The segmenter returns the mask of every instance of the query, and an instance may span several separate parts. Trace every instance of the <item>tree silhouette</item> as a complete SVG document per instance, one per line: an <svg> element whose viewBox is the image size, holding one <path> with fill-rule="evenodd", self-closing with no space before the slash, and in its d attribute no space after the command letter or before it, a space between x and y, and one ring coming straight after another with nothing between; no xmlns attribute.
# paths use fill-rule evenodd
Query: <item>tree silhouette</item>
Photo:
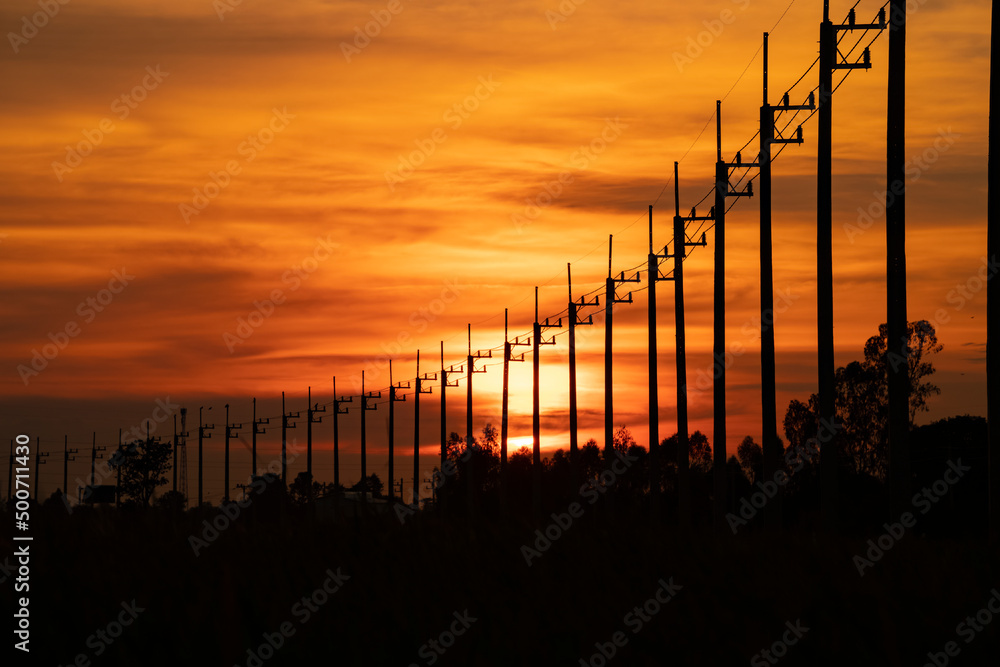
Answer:
<svg viewBox="0 0 1000 667"><path fill-rule="evenodd" d="M887 463L888 395L887 377L890 365L907 363L910 392L909 416L911 429L917 413L928 409L926 399L941 392L937 386L923 379L936 372L928 356L941 351L933 325L925 320L908 323L908 358L903 359L887 350L887 324L880 324L878 335L870 337L864 347L864 360L852 362L835 370L835 402L837 419L840 426L837 442L849 469L854 473L870 475L879 479L884 478ZM800 445L819 433L818 396L813 393L807 405L795 399L790 403L784 419L785 433L791 447Z"/></svg>
<svg viewBox="0 0 1000 667"><path fill-rule="evenodd" d="M148 507L157 487L167 482L167 474L171 465L171 444L164 442L159 442L153 439L135 441L117 449L108 462L112 469L121 471L120 494L123 499L129 499L144 507Z"/></svg>
<svg viewBox="0 0 1000 667"><path fill-rule="evenodd" d="M705 472L712 468L712 448L706 435L697 430L690 434L688 441L689 445L689 466L692 471ZM660 442L660 449L663 461L671 466L677 466L678 433L674 433Z"/></svg>
<svg viewBox="0 0 1000 667"><path fill-rule="evenodd" d="M358 492L365 490L374 498L380 498L383 496L384 484L375 472L360 480L349 489ZM300 473L299 477L303 477L305 473Z"/></svg>
<svg viewBox="0 0 1000 667"><path fill-rule="evenodd" d="M185 509L187 500L181 492L172 490L166 492L158 497L155 502L155 506L172 511L181 511Z"/></svg>
<svg viewBox="0 0 1000 667"><path fill-rule="evenodd" d="M754 441L752 437L748 435L743 440L738 447L737 454L739 463L747 479L752 483L762 476L763 464L763 456L761 446Z"/></svg>

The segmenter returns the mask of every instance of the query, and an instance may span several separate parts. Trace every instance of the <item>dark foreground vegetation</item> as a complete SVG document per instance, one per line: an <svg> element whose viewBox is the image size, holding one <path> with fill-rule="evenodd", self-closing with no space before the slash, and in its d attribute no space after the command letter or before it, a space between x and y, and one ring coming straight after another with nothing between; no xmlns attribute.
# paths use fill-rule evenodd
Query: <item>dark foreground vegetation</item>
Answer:
<svg viewBox="0 0 1000 667"><path fill-rule="evenodd" d="M758 516L734 532L726 525L713 530L702 507L690 532L679 529L669 509L676 501L668 489L657 521L623 483L592 505L581 495L547 493L543 520L532 521L528 475L514 482L507 519L488 494L481 498L475 523L469 523L460 475L442 487L455 489L448 508L393 513L384 503L295 503L277 483L229 518L219 509L78 507L70 514L59 501L32 508L31 655L26 664L161 665L708 665L934 665L927 653L964 665L990 664L1000 648L1000 613L991 624L970 625L1000 585L1000 551L984 540L984 480L971 470L924 514L915 508L916 524L893 536L879 484L846 481L844 534L830 537L811 528L815 490L810 471L783 498L784 527L770 532ZM934 482L944 472L929 464L914 491ZM16 565L2 586L6 609L11 609ZM710 484L709 472L694 473L695 498ZM732 504L754 489L744 476ZM942 458L967 455L953 441ZM6 557L17 546L6 538L0 544ZM954 641L958 658L942 653ZM7 526L14 522L9 510L0 515Z"/></svg>

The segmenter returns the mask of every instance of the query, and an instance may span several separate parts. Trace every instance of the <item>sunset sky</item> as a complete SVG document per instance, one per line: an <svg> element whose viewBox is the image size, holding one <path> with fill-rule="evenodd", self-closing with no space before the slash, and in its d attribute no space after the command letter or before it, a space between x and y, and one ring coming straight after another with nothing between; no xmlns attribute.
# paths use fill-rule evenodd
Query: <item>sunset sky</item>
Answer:
<svg viewBox="0 0 1000 667"><path fill-rule="evenodd" d="M647 251L647 205L654 204L655 244L667 244L673 212L672 163L680 159L680 204L685 212L713 187L715 100L723 99L723 148L728 159L755 134L761 100L761 55L744 71L768 30L772 104L816 58L821 1L715 0L700 3L585 0L326 2L303 0L54 1L48 18L34 1L11 0L0 9L7 44L1 49L0 286L0 417L7 439L24 432L53 455L42 471L42 496L61 486L63 435L80 450L69 477L85 475L92 431L105 446L155 413L158 399L188 407L188 430L195 435L198 406L212 406L212 421L250 422L251 397L258 397L258 416L277 417L283 390L290 410L305 410L309 385L315 402L329 403L335 374L341 394L357 393L362 369L372 390L387 387L390 355L396 381L413 378L418 348L424 373L440 368L440 340L448 363L464 363L469 322L474 350L502 346L505 306L512 335L530 333L536 284L542 318L566 309L566 263L572 263L575 296L602 287L608 263L607 237L614 233L614 272L644 263ZM990 2L914 1L908 32L907 155L911 157L907 201L908 316L933 321L944 349L934 360L941 392L919 422L985 410L985 290L976 275L985 258ZM872 44L871 70L854 72L834 97L834 243L837 364L860 358L865 341L885 318L885 234L881 206L884 184L887 33ZM815 216L816 118L803 126L804 145L788 147L774 163L774 282L777 303L788 301L776 324L779 424L788 402L816 391ZM761 440L759 342L753 326L758 307L758 199L741 200L728 216L728 341L746 346L728 374L729 453L746 434ZM697 381L711 366L713 231L685 264L691 427L711 435L711 385ZM615 421L646 443L646 291L615 313ZM566 336L542 350L543 449L568 446ZM581 439L603 437L603 326L579 331ZM659 284L660 436L675 432L673 284ZM531 355L511 369L512 444L531 441ZM475 382L475 428L500 423L500 357ZM369 469L385 479L386 405L368 414ZM398 404L397 472L411 488L412 402ZM438 445L439 393L423 399L423 467L428 477ZM343 418L343 482L357 481L357 411ZM317 426L316 477L332 481L331 420ZM212 501L221 497L221 428L208 443L207 487ZM465 432L465 382L449 392L449 430ZM37 374L26 373L35 352L67 341ZM262 462L275 458L281 436L273 429L260 439ZM233 478L244 482L250 459L237 442ZM798 103L818 81L815 68L791 92ZM881 4L861 0L857 21L871 21ZM850 3L832 3L835 23L846 17ZM155 434L170 437L173 422L164 420ZM844 54L861 35L843 41Z"/></svg>

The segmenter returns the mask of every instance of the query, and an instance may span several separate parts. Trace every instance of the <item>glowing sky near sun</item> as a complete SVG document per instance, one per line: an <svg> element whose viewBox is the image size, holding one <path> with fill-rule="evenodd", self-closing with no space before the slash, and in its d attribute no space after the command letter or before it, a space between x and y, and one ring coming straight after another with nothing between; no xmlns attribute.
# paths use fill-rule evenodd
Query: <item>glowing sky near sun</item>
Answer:
<svg viewBox="0 0 1000 667"><path fill-rule="evenodd" d="M542 318L567 307L566 262L572 263L575 296L601 288L608 269L607 237L614 233L614 272L643 264L647 251L646 207L654 201L655 243L666 244L673 210L672 163L680 159L681 209L687 212L713 185L715 100L723 98L723 150L729 158L756 132L762 84L760 55L740 78L762 37L787 10L770 39L771 99L774 103L814 60L822 3L781 0L686 2L540 0L437 2L134 0L66 3L33 34L21 18L41 11L35 1L15 0L1 8L2 54L0 225L0 392L5 430L85 443L149 416L158 397L198 405L233 403L239 421L249 422L249 397L266 397L270 410L284 389L303 411L307 385L320 403L330 401L334 374L341 393L356 393L362 369L370 390L386 388L390 355L396 381L414 377L416 350L422 350L422 373L440 368L440 340L448 363L464 363L469 322L474 350L501 346L506 306L512 335L530 333L537 284ZM908 33L908 291L910 319L934 319L944 350L935 361L942 393L923 420L985 410L985 293L974 281L985 247L989 2L916 2ZM884 228L879 205L884 188L886 36L872 44L872 70L855 72L835 95L834 126L834 235L837 362L856 360L884 317ZM774 167L775 288L788 305L776 322L779 421L789 400L815 392L815 118L803 127L805 144L785 149ZM743 347L728 373L729 451L748 433L759 439L757 198L741 201L728 217L728 339ZM691 428L711 434L711 386L700 379L711 366L712 231L686 263ZM646 443L646 291L615 318L615 419ZM581 439L603 436L603 328L579 332ZM557 344L542 351L543 446L566 446L566 336L553 328ZM674 432L673 285L659 287L660 437ZM476 427L499 422L500 368L495 357L476 383ZM511 369L512 438L530 435L530 362ZM77 332L36 376L17 371L69 327ZM423 398L426 448L436 448L438 393ZM465 431L463 386L449 391L449 430ZM382 452L386 434L376 413L371 446ZM791 95L802 99L817 79L814 68ZM875 16L878 3L860 3L859 22ZM832 3L835 21L845 17L849 3Z"/></svg>

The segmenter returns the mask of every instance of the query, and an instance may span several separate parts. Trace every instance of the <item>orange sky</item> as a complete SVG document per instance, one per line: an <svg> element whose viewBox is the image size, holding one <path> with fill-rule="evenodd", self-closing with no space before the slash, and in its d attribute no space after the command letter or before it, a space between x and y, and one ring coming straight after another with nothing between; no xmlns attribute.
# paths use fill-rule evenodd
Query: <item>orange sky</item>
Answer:
<svg viewBox="0 0 1000 667"><path fill-rule="evenodd" d="M615 272L646 260L646 207L655 201L656 245L668 242L673 186L660 194L681 157L681 207L686 210L712 188L715 122L699 135L722 96L724 153L729 157L756 132L761 80L759 56L729 93L762 39L789 5L785 0L682 2L336 2L243 0L238 6L204 0L67 3L34 32L21 19L41 11L35 2L16 0L0 8L7 44L0 52L3 159L0 176L2 308L0 414L6 432L36 434L54 453L65 432L81 448L95 429L103 440L153 414L157 397L196 406L234 404L234 420L249 421L249 396L265 397L271 414L282 389L303 409L307 385L320 403L330 401L332 375L348 394L363 367L375 389L389 382L379 359L392 352L399 380L414 376L415 349L423 350L426 371L439 366L438 345L444 338L448 363L463 361L469 321L474 349L502 344L503 308L509 306L512 335L531 331L533 285L539 285L542 317L566 308L565 264L572 261L576 294L600 287L607 272L607 234L615 233ZM909 319L939 319L938 396L921 420L985 411L985 296L973 279L985 251L989 2L918 2L908 30L908 156L928 159L907 189ZM854 73L834 97L835 322L838 365L855 359L884 316L884 227L880 215L860 234L857 208L877 205L884 190L886 35L872 45L872 70ZM804 126L805 144L788 148L774 165L775 289L793 296L776 325L779 420L789 400L815 392L815 118ZM729 371L729 451L748 433L760 439L758 347L750 324L757 308L757 199L741 201L728 217L728 338L748 348ZM639 442L646 442L645 291L616 317L616 423L629 425ZM771 34L770 77L773 103L814 60L822 3L797 0ZM689 382L710 365L712 232L706 248L696 249L686 265ZM543 352L543 447L565 446L566 353L564 336ZM596 326L579 344L582 437L601 437L603 329ZM661 437L674 432L672 283L659 289ZM530 435L530 363L512 370L512 436ZM499 421L499 365L476 377L476 428ZM27 385L17 369L67 327L77 335ZM281 302L244 341L232 342L239 322L277 292ZM711 389L691 395L691 428L711 433ZM374 472L384 470L384 406L369 415ZM439 396L424 397L427 451L436 447ZM453 390L448 430L464 431L464 386ZM412 447L409 404L400 405L400 442ZM43 470L43 493L61 483L60 464ZM106 292L115 270L132 276L118 294ZM546 199L563 173L562 191L534 215L526 207ZM803 96L817 81L813 69L792 95ZM874 17L878 3L861 4L858 21ZM833 3L834 20L845 16L849 3ZM409 458L397 463L409 478Z"/></svg>

